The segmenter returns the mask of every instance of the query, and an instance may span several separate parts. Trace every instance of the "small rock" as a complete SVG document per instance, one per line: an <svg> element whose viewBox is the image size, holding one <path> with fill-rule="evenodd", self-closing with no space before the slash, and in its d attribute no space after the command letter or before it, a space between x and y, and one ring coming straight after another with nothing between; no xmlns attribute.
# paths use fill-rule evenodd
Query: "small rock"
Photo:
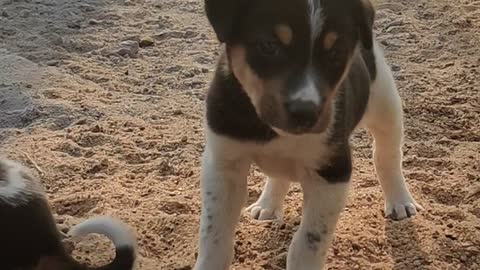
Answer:
<svg viewBox="0 0 480 270"><path fill-rule="evenodd" d="M187 30L184 35L184 38L192 38L197 36L199 34L191 30Z"/></svg>
<svg viewBox="0 0 480 270"><path fill-rule="evenodd" d="M352 243L352 248L356 251L362 250L361 249L360 245L356 244L358 243Z"/></svg>
<svg viewBox="0 0 480 270"><path fill-rule="evenodd" d="M139 44L137 41L129 40L128 40L126 41L121 42L119 48L114 52L118 54L118 55L125 56L127 55L131 57L135 57L138 53L139 49Z"/></svg>
<svg viewBox="0 0 480 270"><path fill-rule="evenodd" d="M88 23L90 25L97 25L101 23L100 21L94 19L90 19Z"/></svg>
<svg viewBox="0 0 480 270"><path fill-rule="evenodd" d="M57 66L61 63L57 60L49 60L44 63L48 66Z"/></svg>
<svg viewBox="0 0 480 270"><path fill-rule="evenodd" d="M74 29L79 29L81 28L81 24L80 21L70 21L72 22L67 22L67 27Z"/></svg>
<svg viewBox="0 0 480 270"><path fill-rule="evenodd" d="M166 40L164 39L177 38L182 38L184 34L183 32L177 31L164 31L159 33L155 35L154 34L154 38L159 41Z"/></svg>
<svg viewBox="0 0 480 270"><path fill-rule="evenodd" d="M23 10L19 12L19 16L23 18L26 18L30 16L30 11L26 10Z"/></svg>
<svg viewBox="0 0 480 270"><path fill-rule="evenodd" d="M401 70L401 67L399 65L393 64L391 66L392 71L396 72Z"/></svg>
<svg viewBox="0 0 480 270"><path fill-rule="evenodd" d="M142 39L141 39L139 43L139 45L141 48L150 47L148 46L153 46L154 44L154 40L150 37L146 37Z"/></svg>
<svg viewBox="0 0 480 270"><path fill-rule="evenodd" d="M87 4L82 4L79 6L80 10L82 10L84 12L91 12L95 10L96 9L92 6Z"/></svg>
<svg viewBox="0 0 480 270"><path fill-rule="evenodd" d="M182 115L183 113L184 112L180 109L177 109L173 111L173 115Z"/></svg>
<svg viewBox="0 0 480 270"><path fill-rule="evenodd" d="M9 16L10 15L6 12L8 11L2 10L1 14L0 15L3 17L8 18Z"/></svg>
<svg viewBox="0 0 480 270"><path fill-rule="evenodd" d="M386 9L390 10L394 12L397 12L405 10L406 8L404 5L392 2L393 3L386 3L378 4L377 6L377 10L381 10Z"/></svg>
<svg viewBox="0 0 480 270"><path fill-rule="evenodd" d="M445 236L450 239L453 240L457 240L457 237L454 235L450 233L446 233Z"/></svg>
<svg viewBox="0 0 480 270"><path fill-rule="evenodd" d="M423 264L423 261L420 259L416 259L413 263L414 266L419 267Z"/></svg>
<svg viewBox="0 0 480 270"><path fill-rule="evenodd" d="M91 132L96 133L102 133L103 131L103 130L99 125L95 125L91 130Z"/></svg>
<svg viewBox="0 0 480 270"><path fill-rule="evenodd" d="M395 20L385 25L384 28L386 29L396 26L400 26L404 24L404 23L403 19L399 19Z"/></svg>

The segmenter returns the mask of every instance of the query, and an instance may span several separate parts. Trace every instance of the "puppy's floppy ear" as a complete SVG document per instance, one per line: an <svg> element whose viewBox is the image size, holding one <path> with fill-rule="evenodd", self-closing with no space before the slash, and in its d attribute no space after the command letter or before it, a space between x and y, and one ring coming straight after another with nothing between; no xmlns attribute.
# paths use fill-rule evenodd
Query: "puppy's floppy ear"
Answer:
<svg viewBox="0 0 480 270"><path fill-rule="evenodd" d="M223 43L228 41L231 37L234 26L239 14L242 3L246 2L246 0L205 0L205 9L207 17L215 32L219 41Z"/></svg>
<svg viewBox="0 0 480 270"><path fill-rule="evenodd" d="M358 4L356 9L354 9L354 17L357 24L358 25L360 41L366 49L371 49L373 46L373 26L375 14L374 8L370 0L356 0Z"/></svg>

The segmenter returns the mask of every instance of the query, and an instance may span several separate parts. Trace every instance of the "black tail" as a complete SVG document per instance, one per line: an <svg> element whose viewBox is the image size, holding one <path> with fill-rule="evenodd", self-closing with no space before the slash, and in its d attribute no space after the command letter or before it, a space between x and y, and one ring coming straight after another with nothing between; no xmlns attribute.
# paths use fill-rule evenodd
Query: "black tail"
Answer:
<svg viewBox="0 0 480 270"><path fill-rule="evenodd" d="M94 270L132 270L135 263L136 257L136 239L123 222L109 217L94 217L83 222L71 228L68 234L74 237L80 237L88 234L95 233L104 235L112 241L116 249L116 255L112 262L104 266L89 269ZM85 266L80 268L85 269Z"/></svg>

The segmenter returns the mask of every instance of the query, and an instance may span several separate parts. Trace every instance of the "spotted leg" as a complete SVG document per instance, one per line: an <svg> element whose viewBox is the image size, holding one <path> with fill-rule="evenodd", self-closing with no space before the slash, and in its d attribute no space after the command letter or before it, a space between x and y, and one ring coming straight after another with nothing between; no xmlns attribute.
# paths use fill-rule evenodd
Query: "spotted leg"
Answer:
<svg viewBox="0 0 480 270"><path fill-rule="evenodd" d="M311 178L301 181L304 197L304 203L301 223L298 230L295 234L289 249L287 261L287 270L319 270L324 269L328 250L331 244L339 217L345 206L351 172L351 161L348 152L344 158L339 158L332 160L332 165L317 172Z"/></svg>
<svg viewBox="0 0 480 270"><path fill-rule="evenodd" d="M198 256L194 269L197 270L227 270L232 262L234 251L234 242L235 228L246 199L247 191L247 176L249 169L250 163L243 160L227 160L221 155L210 150L207 145L202 161L201 185L202 205L200 224L200 234Z"/></svg>

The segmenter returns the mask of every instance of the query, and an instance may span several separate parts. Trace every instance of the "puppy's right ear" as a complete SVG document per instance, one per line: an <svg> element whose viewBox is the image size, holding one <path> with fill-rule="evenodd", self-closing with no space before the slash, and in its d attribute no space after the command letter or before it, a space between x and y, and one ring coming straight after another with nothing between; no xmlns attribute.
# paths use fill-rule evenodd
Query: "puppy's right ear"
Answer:
<svg viewBox="0 0 480 270"><path fill-rule="evenodd" d="M207 17L214 30L219 41L223 43L228 42L231 38L234 26L239 14L242 4L247 0L205 0L205 8Z"/></svg>

